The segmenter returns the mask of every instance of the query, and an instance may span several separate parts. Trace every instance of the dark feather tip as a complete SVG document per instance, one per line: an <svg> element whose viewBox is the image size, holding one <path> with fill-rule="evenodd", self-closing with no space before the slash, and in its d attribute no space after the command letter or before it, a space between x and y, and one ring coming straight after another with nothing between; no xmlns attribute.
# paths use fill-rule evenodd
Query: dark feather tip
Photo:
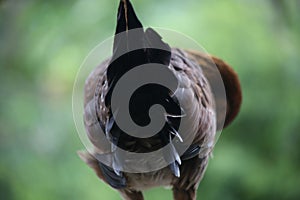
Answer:
<svg viewBox="0 0 300 200"><path fill-rule="evenodd" d="M117 175L113 169L107 166L100 162L98 164L105 178L105 179L110 186L116 189L122 189L126 187L126 179L123 175L123 173L120 173L120 175Z"/></svg>
<svg viewBox="0 0 300 200"><path fill-rule="evenodd" d="M202 148L198 145L191 145L184 153L181 157L181 160L188 160L194 157L196 157L199 153L201 149Z"/></svg>

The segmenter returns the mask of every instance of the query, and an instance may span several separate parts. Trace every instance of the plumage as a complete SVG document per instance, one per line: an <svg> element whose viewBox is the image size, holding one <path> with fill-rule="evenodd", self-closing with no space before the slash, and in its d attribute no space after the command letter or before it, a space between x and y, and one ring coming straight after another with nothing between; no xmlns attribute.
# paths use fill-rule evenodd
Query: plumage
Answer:
<svg viewBox="0 0 300 200"><path fill-rule="evenodd" d="M143 200L141 191L148 188L159 186L172 186L174 198L176 200L195 200L197 188L203 176L213 149L217 130L221 130L223 126L227 126L235 117L239 111L241 100L241 90L237 75L230 66L219 59L202 53L173 48L163 41L160 35L150 28L144 30L141 23L138 19L129 0L121 0L118 12L117 25L112 57L97 66L87 79L85 85L84 104L85 110L84 121L88 136L94 146L94 152L91 154L87 152L80 152L79 156L96 172L97 176L112 187L118 190L124 199ZM137 138L123 132L115 122L115 117L119 112L112 113L111 103L112 93L119 79L131 69L137 66L148 63L156 63L168 68L175 76L178 82L178 88L174 94L168 89L150 84L140 89L138 94L133 97L135 104L130 105L132 110L132 117L137 124L144 125L148 123L148 113L149 106L158 103L164 106L167 112L165 116L166 122L162 130L157 134L149 138ZM173 162L161 169L143 173L130 173L124 171L116 146L130 152L145 153L157 150L167 145L170 144L166 155L162 155L162 160L168 157L173 158ZM219 71L224 82L226 93L226 98L213 91L218 89L215 83L217 79L215 70ZM186 151L180 156L173 143L173 138L184 144L189 139L193 142ZM110 167L99 161L96 155L107 154L112 155ZM104 132L106 138L110 140L111 144L99 140L100 129ZM186 123L184 133L179 132L178 127L180 123ZM133 34L128 31L136 28L140 28ZM126 37L117 37L125 31ZM148 48L152 46L160 48ZM130 52L124 54L124 50ZM139 164L145 162L141 160Z"/></svg>

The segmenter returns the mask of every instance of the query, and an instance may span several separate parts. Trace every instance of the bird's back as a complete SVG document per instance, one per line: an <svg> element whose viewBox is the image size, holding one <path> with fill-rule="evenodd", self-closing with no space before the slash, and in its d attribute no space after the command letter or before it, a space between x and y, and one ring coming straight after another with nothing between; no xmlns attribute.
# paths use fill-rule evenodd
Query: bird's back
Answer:
<svg viewBox="0 0 300 200"><path fill-rule="evenodd" d="M196 196L196 190L205 171L216 140L216 132L229 124L238 113L241 101L241 91L239 81L235 72L225 63L221 60L203 53L171 48L153 29L149 28L145 31L134 13L132 6L128 0L122 0L119 7L117 27L112 57L97 66L87 79L84 90L84 122L88 136L94 147L93 152L81 152L80 156L88 165L94 169L98 177L120 192L124 199L130 199L143 200L141 190L158 186L172 186L175 200L194 200ZM153 83L147 84L137 88L128 102L129 117L139 127L147 126L151 121L149 111L153 105L158 104L164 107L164 121L163 126L156 134L149 137L143 137L145 133L133 128L131 132L124 131L116 121L120 112L120 108L124 99L117 99L117 109L113 110L113 95L121 78L134 69L145 65L148 72L158 66L175 76L177 88L173 91L166 87ZM131 77L131 81L143 79L149 75L141 72L141 77ZM106 163L99 158L104 155L108 156L110 162ZM218 93L220 84L225 87L226 93ZM143 155L125 157L119 152L129 152L128 155ZM160 152L164 147L168 147L166 151ZM168 163L161 167L159 163ZM138 132L137 136L131 133ZM123 33L123 37L117 36ZM126 94L127 91L120 91Z"/></svg>

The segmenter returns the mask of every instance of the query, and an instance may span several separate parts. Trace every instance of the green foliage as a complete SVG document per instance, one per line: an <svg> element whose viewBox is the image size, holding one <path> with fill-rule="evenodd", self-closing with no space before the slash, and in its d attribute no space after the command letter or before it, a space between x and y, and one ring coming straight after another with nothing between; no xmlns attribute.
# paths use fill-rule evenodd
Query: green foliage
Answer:
<svg viewBox="0 0 300 200"><path fill-rule="evenodd" d="M300 57L300 26L299 1L295 0L288 1L272 0L209 1L189 0L141 1L133 0L138 14L144 24L177 30L190 36L205 47L209 52L229 62L240 76L243 90L243 102L241 112L233 124L223 132L214 152L214 157L211 161L198 193L198 199L250 200L257 199L284 199L293 200L300 199L300 170L300 137L299 133L300 127L300 73L299 69ZM21 199L25 200L48 199L120 199L119 195L106 185L98 180L94 173L76 156L76 151L84 148L77 135L72 118L71 101L72 88L77 70L85 57L91 49L114 32L116 13L118 1L107 0L47 1L28 0L20 2L0 1L0 128L0 193L1 199ZM146 199L171 199L171 192L163 189L153 189L146 192Z"/></svg>

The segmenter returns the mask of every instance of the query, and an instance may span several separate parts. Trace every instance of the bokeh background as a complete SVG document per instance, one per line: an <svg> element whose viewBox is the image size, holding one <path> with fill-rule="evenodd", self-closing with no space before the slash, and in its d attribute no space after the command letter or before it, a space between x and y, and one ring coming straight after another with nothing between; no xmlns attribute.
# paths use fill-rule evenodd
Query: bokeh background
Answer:
<svg viewBox="0 0 300 200"><path fill-rule="evenodd" d="M231 126L223 132L217 144L206 174L198 192L198 199L211 200L219 199L228 200L280 199L289 200L300 200L300 105L300 22L300 0L184 0L151 0L145 1L132 0L139 17L144 25L174 29L193 38L211 53L227 61L239 74L243 90L243 102L240 114ZM76 73L84 59L93 47L114 33L118 0L84 0L48 1L26 0L22 1L2 0L0 4L0 152L1 159L0 172L0 199L6 200L19 199L25 200L94 199L115 200L120 199L119 194L100 181L94 174L76 155L76 151L84 148L79 139L73 122L71 103L72 89ZM146 191L146 199L171 199L171 191L161 188Z"/></svg>

